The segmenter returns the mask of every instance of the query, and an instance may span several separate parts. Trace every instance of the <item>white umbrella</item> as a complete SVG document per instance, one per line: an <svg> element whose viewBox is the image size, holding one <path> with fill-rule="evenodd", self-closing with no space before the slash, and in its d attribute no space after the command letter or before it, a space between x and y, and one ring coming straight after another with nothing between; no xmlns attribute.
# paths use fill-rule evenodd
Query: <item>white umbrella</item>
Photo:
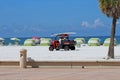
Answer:
<svg viewBox="0 0 120 80"><path fill-rule="evenodd" d="M19 40L21 39L14 37L12 38L10 39L12 40L17 41L21 41Z"/></svg>
<svg viewBox="0 0 120 80"><path fill-rule="evenodd" d="M2 41L6 40L4 38L0 38L1 42Z"/></svg>

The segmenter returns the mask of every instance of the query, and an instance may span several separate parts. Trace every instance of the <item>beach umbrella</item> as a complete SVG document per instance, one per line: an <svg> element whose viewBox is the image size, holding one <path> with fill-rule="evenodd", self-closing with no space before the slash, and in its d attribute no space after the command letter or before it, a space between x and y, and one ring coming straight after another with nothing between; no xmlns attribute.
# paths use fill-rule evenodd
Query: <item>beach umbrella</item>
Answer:
<svg viewBox="0 0 120 80"><path fill-rule="evenodd" d="M11 40L16 41L20 41L20 39L15 37L14 37L12 38L11 39Z"/></svg>
<svg viewBox="0 0 120 80"><path fill-rule="evenodd" d="M4 38L0 38L1 42L2 41L6 40Z"/></svg>
<svg viewBox="0 0 120 80"><path fill-rule="evenodd" d="M100 39L98 38L90 38L88 41L88 45L91 46L100 46Z"/></svg>
<svg viewBox="0 0 120 80"><path fill-rule="evenodd" d="M74 39L77 43L84 44L85 44L85 39L83 38L76 38Z"/></svg>
<svg viewBox="0 0 120 80"><path fill-rule="evenodd" d="M51 38L41 38L41 41L40 46L46 46L50 45L50 44L52 40Z"/></svg>
<svg viewBox="0 0 120 80"><path fill-rule="evenodd" d="M26 39L24 42L24 46L35 46L35 41L32 39Z"/></svg>
<svg viewBox="0 0 120 80"><path fill-rule="evenodd" d="M104 41L103 45L105 46L109 46L110 42L110 38L106 38ZM114 46L118 45L117 44L117 41L115 37L114 42Z"/></svg>
<svg viewBox="0 0 120 80"><path fill-rule="evenodd" d="M40 44L40 38L36 36L35 36L31 38L33 39L31 40L34 40L36 45L39 44Z"/></svg>
<svg viewBox="0 0 120 80"><path fill-rule="evenodd" d="M9 39L13 41L12 44L15 45L19 45L19 43L20 39L18 38L14 37Z"/></svg>
<svg viewBox="0 0 120 80"><path fill-rule="evenodd" d="M82 45L80 44L85 44L85 39L83 38L76 38L74 39L76 42L76 46L79 47Z"/></svg>
<svg viewBox="0 0 120 80"><path fill-rule="evenodd" d="M4 38L0 38L0 44L2 47L5 43L4 39L5 40Z"/></svg>
<svg viewBox="0 0 120 80"><path fill-rule="evenodd" d="M40 39L39 37L35 36L31 38L33 39L31 40L35 40Z"/></svg>

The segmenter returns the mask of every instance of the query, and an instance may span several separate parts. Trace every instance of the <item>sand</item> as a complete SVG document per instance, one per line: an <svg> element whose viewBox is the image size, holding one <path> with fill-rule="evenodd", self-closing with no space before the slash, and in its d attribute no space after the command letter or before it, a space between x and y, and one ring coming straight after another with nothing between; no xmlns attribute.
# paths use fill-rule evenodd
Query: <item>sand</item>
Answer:
<svg viewBox="0 0 120 80"><path fill-rule="evenodd" d="M67 80L65 79L72 80L119 80L120 78L119 73L120 75L120 67L112 67L108 66L107 69L105 66L100 68L99 67L95 68L87 67L85 69L79 68L58 68L34 68L20 69L17 65L17 67L9 67L0 66L0 80ZM0 46L0 61L19 61L20 51L22 48L27 49L27 56L28 60L30 58L36 61L70 61L91 60L105 60L106 56L107 58L108 47L101 46L95 47L84 46L80 48L76 48L76 50L74 51L66 51L62 50L58 51L50 51L49 52L48 47L40 46L4 46ZM115 59L113 60L120 60L120 46L116 46L115 49Z"/></svg>
<svg viewBox="0 0 120 80"><path fill-rule="evenodd" d="M58 51L54 50L55 51L49 51L48 46L0 46L0 61L19 61L20 51L20 50L24 48L25 49L27 49L27 57L28 59L32 59L36 61L72 61L87 60L102 60L107 58L108 47L104 46L90 47L92 46L83 46L79 48L75 48L77 49L73 51L69 50L71 51L66 51L62 50ZM120 60L120 46L116 46L115 49L115 59L113 60Z"/></svg>

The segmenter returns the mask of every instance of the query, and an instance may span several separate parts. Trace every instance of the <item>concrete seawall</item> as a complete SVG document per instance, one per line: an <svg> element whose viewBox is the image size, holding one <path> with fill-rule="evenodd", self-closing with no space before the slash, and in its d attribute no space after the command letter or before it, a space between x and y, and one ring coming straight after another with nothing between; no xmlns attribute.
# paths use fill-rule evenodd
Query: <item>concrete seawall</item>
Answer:
<svg viewBox="0 0 120 80"><path fill-rule="evenodd" d="M45 67L43 66L49 67L53 66L54 67L58 67L62 66L66 67L64 66L68 67L81 66L120 66L120 61L108 60L103 60L105 61L102 60L100 61L31 61L27 62L27 66L36 67ZM0 61L0 66L19 66L19 61Z"/></svg>

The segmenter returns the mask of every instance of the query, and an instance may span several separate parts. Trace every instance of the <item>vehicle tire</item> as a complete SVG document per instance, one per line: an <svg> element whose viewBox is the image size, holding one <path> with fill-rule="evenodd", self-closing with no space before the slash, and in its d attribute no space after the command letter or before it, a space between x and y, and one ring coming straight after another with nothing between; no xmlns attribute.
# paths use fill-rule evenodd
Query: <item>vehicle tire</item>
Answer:
<svg viewBox="0 0 120 80"><path fill-rule="evenodd" d="M53 51L54 50L53 46L50 46L49 49L49 51Z"/></svg>
<svg viewBox="0 0 120 80"><path fill-rule="evenodd" d="M71 50L75 50L75 46L71 46L70 48Z"/></svg>
<svg viewBox="0 0 120 80"><path fill-rule="evenodd" d="M64 49L66 51L70 50L69 49L69 46L65 46Z"/></svg>
<svg viewBox="0 0 120 80"><path fill-rule="evenodd" d="M56 49L57 51L60 50L60 46L57 46Z"/></svg>
<svg viewBox="0 0 120 80"><path fill-rule="evenodd" d="M56 49L57 51L61 49Z"/></svg>

